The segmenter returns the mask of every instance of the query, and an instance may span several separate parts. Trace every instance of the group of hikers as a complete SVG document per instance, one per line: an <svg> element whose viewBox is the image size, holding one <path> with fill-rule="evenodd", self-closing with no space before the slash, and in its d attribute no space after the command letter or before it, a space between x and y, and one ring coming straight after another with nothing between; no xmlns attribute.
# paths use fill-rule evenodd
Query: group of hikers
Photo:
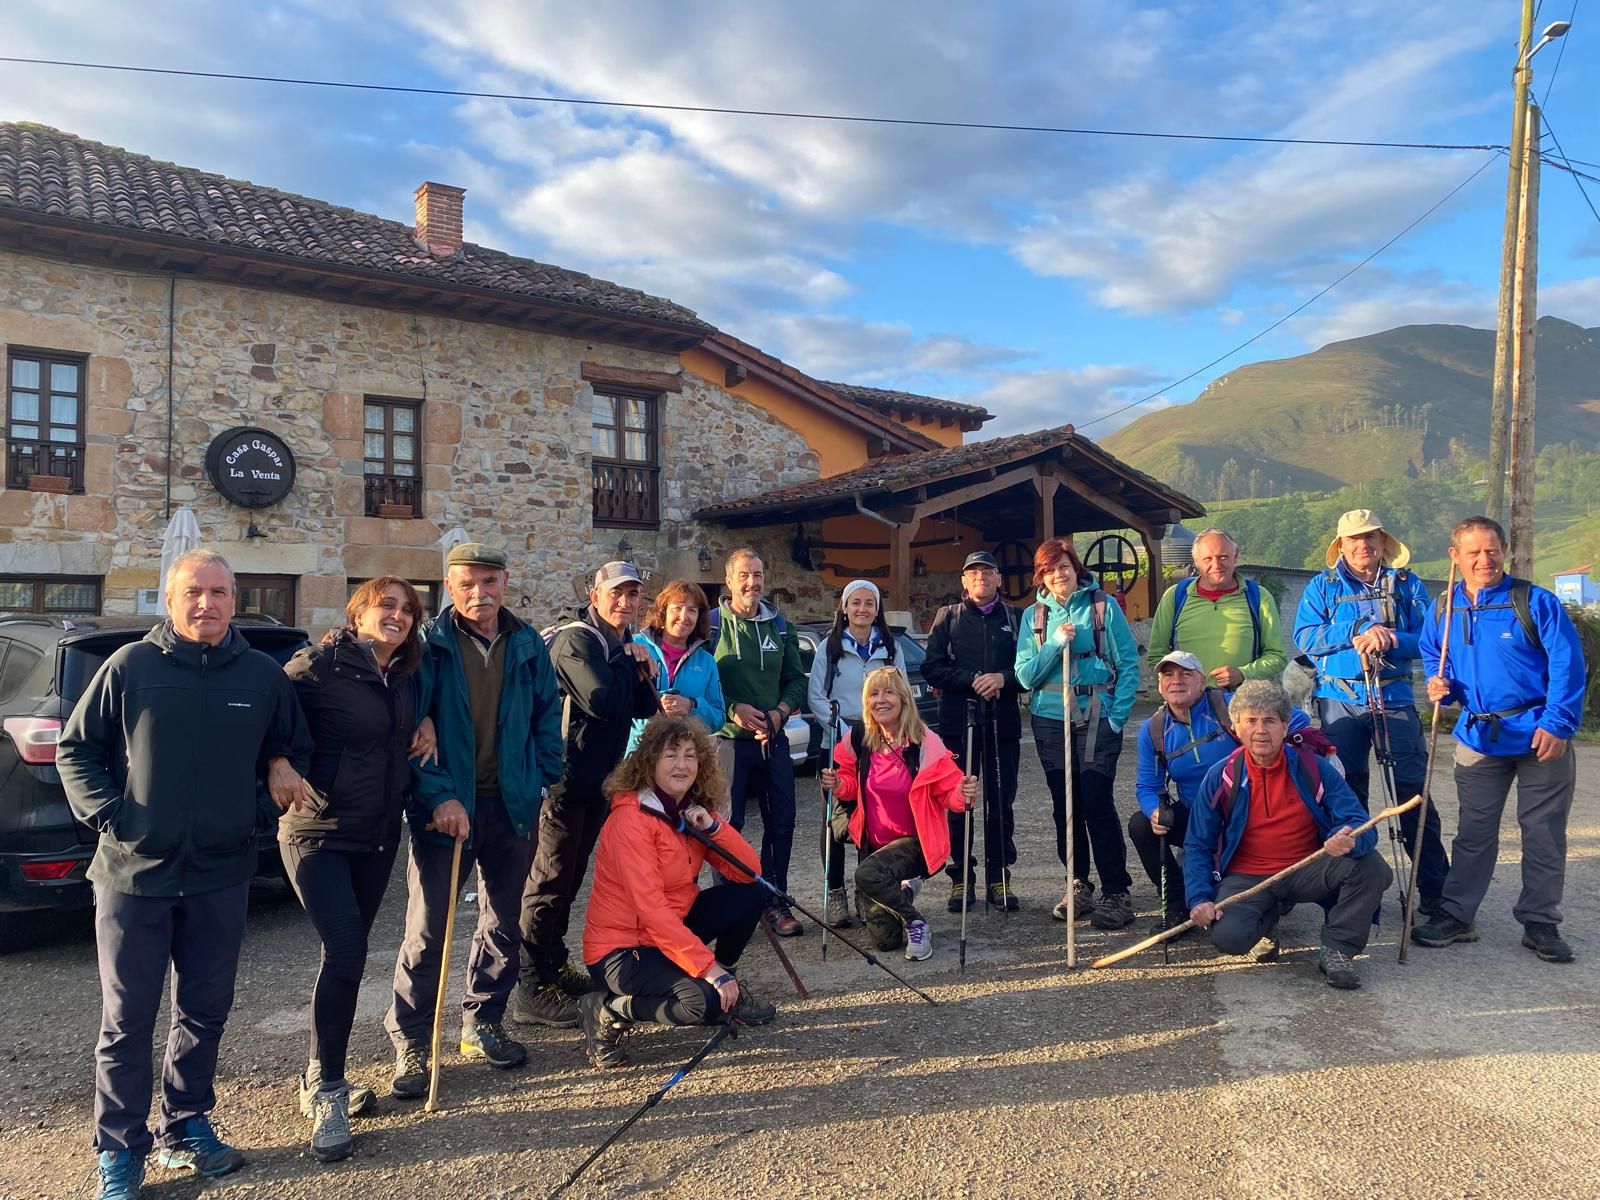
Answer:
<svg viewBox="0 0 1600 1200"><path fill-rule="evenodd" d="M232 998L258 837L275 823L284 869L321 942L299 1100L316 1160L337 1161L352 1152L350 1118L375 1108L374 1090L349 1082L345 1064L371 932L407 826L406 913L385 1027L396 1051L391 1094L410 1100L427 1094L453 881L477 871L477 909L461 1011L460 1053L503 1069L527 1061L507 1022L582 1029L585 1056L598 1068L624 1066L630 1026L770 1022L776 1010L739 976L740 959L761 925L772 940L805 932L788 901L796 821L795 776L784 726L798 712L824 726L823 921L918 962L934 954L919 889L943 869L950 913L1024 907L1012 880L1023 694L1067 877L1052 917L1119 931L1136 921L1127 840L1157 893L1159 929L1191 920L1221 953L1276 957L1278 919L1295 903L1324 908L1318 964L1329 985L1349 989L1392 875L1366 822L1374 752L1386 792L1407 797L1424 789L1428 751L1411 684L1420 661L1431 701L1460 705L1454 758L1459 828L1447 861L1436 810L1401 817L1405 852L1420 856L1415 944L1469 942L1495 865L1500 815L1514 781L1522 830L1521 942L1546 962L1572 961L1558 926L1585 667L1574 625L1552 593L1504 574L1504 531L1482 516L1458 524L1449 550L1461 580L1435 602L1408 568L1409 552L1369 511L1346 513L1294 616L1292 645L1316 666L1316 727L1278 683L1289 657L1271 595L1237 574L1238 545L1218 528L1195 538L1194 571L1162 596L1149 634L1162 706L1136 729L1137 805L1123 829L1112 786L1139 683L1138 650L1127 619L1063 538L1037 547L1031 606L1008 605L995 557L978 550L961 565L962 598L934 617L920 674L938 693L937 728L924 725L877 585L848 582L807 675L795 627L767 600L764 561L748 547L729 554L720 604L690 580L671 580L645 608L644 581L628 561L601 565L578 617L540 632L506 610L507 556L485 543L458 545L446 557L447 606L429 622L410 582L377 577L353 592L344 624L281 668L231 629L236 585L227 561L210 549L179 556L165 579L169 618L106 660L64 726L56 759L75 815L100 834L91 870L103 1009L96 1059L95 1137L103 1200L137 1197L152 1148L163 1165L220 1177L244 1162L210 1122L218 1048ZM158 1127L149 1130L155 1022L169 965L173 992ZM568 918L594 860L579 957L568 950ZM751 796L762 815L759 850L740 836ZM1319 860L1260 891L1240 895L1319 850ZM856 847L853 906L846 882L847 846Z"/></svg>

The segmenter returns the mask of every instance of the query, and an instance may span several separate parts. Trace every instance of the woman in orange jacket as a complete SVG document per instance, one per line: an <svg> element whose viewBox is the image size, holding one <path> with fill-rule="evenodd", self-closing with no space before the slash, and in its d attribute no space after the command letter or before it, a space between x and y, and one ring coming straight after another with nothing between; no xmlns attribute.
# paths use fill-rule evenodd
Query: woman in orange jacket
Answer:
<svg viewBox="0 0 1600 1200"><path fill-rule="evenodd" d="M682 829L685 824L702 833L737 862L752 865L743 875L752 881L759 856L734 829L712 815L727 794L716 751L703 726L691 717L658 715L648 721L635 748L604 782L611 807L599 838L583 943L584 962L602 990L585 994L579 1004L587 1059L597 1067L621 1067L629 1062L620 1042L631 1024L641 1021L678 1025L715 1024L729 1017L744 1024L767 1023L777 1012L734 977L734 968L752 935L767 899L756 882L728 882L700 890L697 877L709 851ZM720 857L716 869L731 876L741 874Z"/></svg>
<svg viewBox="0 0 1600 1200"><path fill-rule="evenodd" d="M847 825L849 839L859 847L860 859L855 878L859 907L879 950L895 949L904 944L907 960L925 960L933 954L928 924L913 903L921 881L945 867L951 852L946 812L964 812L977 794L977 779L964 776L940 738L921 721L904 676L894 667L872 670L863 682L862 719L835 748L835 768L820 772L820 783L834 792L836 835Z"/></svg>

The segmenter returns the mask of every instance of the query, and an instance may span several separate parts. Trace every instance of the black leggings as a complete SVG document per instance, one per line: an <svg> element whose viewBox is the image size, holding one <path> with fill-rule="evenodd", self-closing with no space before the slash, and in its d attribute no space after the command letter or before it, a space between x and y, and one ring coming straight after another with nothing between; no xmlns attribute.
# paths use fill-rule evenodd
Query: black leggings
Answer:
<svg viewBox="0 0 1600 1200"><path fill-rule="evenodd" d="M1072 831L1074 851L1073 871L1076 878L1088 882L1091 851L1104 895L1127 893L1133 884L1126 867L1126 846L1114 803L1113 786L1122 740L1120 734L1112 732L1108 720L1100 718L1094 760L1085 761L1086 726L1074 726L1072 757L1074 796ZM1065 799L1067 767L1062 722L1035 715L1031 719L1037 753L1052 799L1052 813L1056 828L1058 857L1064 866L1067 860Z"/></svg>
<svg viewBox="0 0 1600 1200"><path fill-rule="evenodd" d="M318 1064L324 1085L344 1080L348 1044L368 949L368 936L388 884L396 854L395 844L376 852L343 851L279 843L286 874L322 941L321 965L312 990L310 1058Z"/></svg>

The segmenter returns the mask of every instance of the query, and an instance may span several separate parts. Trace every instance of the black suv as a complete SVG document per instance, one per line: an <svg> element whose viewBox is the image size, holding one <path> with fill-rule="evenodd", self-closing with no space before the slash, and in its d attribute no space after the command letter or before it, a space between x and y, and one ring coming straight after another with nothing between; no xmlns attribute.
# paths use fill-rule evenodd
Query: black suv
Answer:
<svg viewBox="0 0 1600 1200"><path fill-rule="evenodd" d="M938 691L924 681L921 668L926 658L926 648L905 630L899 627L890 627L896 641L897 661L903 664L917 709L925 724L937 729L939 717ZM831 630L831 624L809 623L796 626L803 669L808 677L821 646ZM822 725L826 723L807 720L808 740L804 761L796 763L809 771L816 769L822 757Z"/></svg>
<svg viewBox="0 0 1600 1200"><path fill-rule="evenodd" d="M64 618L0 617L0 860L0 952L21 943L31 914L44 910L62 911L89 907L93 895L84 875L97 845L97 833L73 819L55 763L56 745L64 722L102 663L119 647L142 639L156 622L152 617L108 617ZM283 664L308 641L304 631L259 615L239 614L233 627L253 646ZM280 873L274 834L263 834L260 874Z"/></svg>

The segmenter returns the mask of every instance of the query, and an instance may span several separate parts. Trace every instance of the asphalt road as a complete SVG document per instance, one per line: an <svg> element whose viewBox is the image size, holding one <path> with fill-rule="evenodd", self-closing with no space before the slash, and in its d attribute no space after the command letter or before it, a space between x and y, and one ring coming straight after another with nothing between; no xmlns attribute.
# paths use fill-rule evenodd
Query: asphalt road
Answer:
<svg viewBox="0 0 1600 1200"><path fill-rule="evenodd" d="M787 944L813 998L797 1001L763 940L754 943L744 973L782 1009L774 1025L745 1031L711 1056L620 1141L569 1194L576 1196L1011 1197L1177 1200L1355 1197L1593 1198L1600 1195L1595 1096L1600 1090L1600 911L1600 747L1581 746L1564 927L1580 956L1574 965L1544 965L1520 947L1513 919L1518 853L1513 819L1476 944L1413 952L1399 966L1393 908L1360 966L1366 986L1352 994L1325 988L1315 970L1316 912L1300 908L1284 922L1285 960L1268 966L1217 958L1206 943L1182 942L1166 966L1155 951L1109 971L1065 970L1063 927L1047 915L1061 888L1046 795L1029 745L1018 804L1020 914L973 914L966 975L956 973L956 918L943 913L944 881L929 883L936 956L923 964L889 960L940 1002L925 1005L833 941L824 964L816 928ZM152 1168L147 1196L541 1198L705 1040L705 1031L648 1029L630 1040L633 1068L603 1074L584 1065L576 1032L523 1028L531 1063L506 1073L446 1056L439 1115L386 1097L390 1054L380 1026L403 910L401 870L376 928L350 1070L384 1096L378 1117L356 1121L357 1153L342 1165L316 1165L295 1098L317 942L293 898L273 884L259 887L219 1073L219 1115L251 1162L237 1175L204 1185ZM82 924L45 946L0 960L0 1198L74 1197L86 1183L98 993L91 935ZM1134 940L1129 932L1080 936L1080 963ZM802 828L815 829L820 809L814 781L802 780ZM797 851L794 882L802 897L816 894L815 867ZM1455 819L1448 763L1436 782L1449 836ZM1132 762L1124 760L1119 807L1131 807ZM1138 905L1153 916L1154 891L1139 880Z"/></svg>

